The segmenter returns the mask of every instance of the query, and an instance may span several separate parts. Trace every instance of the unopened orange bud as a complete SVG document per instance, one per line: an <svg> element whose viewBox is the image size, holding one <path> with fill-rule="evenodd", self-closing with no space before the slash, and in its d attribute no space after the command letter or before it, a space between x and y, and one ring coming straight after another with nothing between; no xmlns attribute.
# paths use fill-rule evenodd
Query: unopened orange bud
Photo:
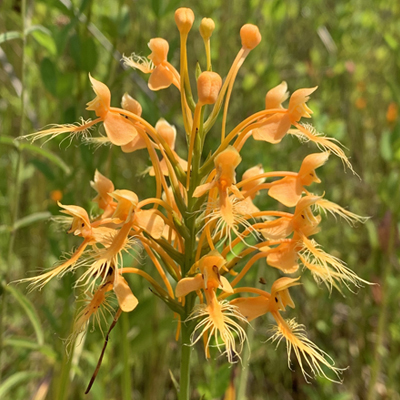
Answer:
<svg viewBox="0 0 400 400"><path fill-rule="evenodd" d="M51 199L56 202L61 201L63 197L63 194L61 190L52 190L50 194Z"/></svg>
<svg viewBox="0 0 400 400"><path fill-rule="evenodd" d="M216 101L220 90L222 85L222 79L218 74L214 72L208 71L201 73L197 81L198 96L200 104L214 104Z"/></svg>
<svg viewBox="0 0 400 400"><path fill-rule="evenodd" d="M240 33L242 44L243 47L250 50L254 49L260 42L262 38L260 33L258 27L252 24L246 24L241 27Z"/></svg>
<svg viewBox="0 0 400 400"><path fill-rule="evenodd" d="M189 8L182 7L182 8L177 9L175 12L175 21L178 28L179 32L183 34L187 34L190 30L193 24L195 17L193 11Z"/></svg>
<svg viewBox="0 0 400 400"><path fill-rule="evenodd" d="M141 116L142 112L142 108L139 102L133 98L127 93L125 93L122 98L121 103L122 108L139 116Z"/></svg>
<svg viewBox="0 0 400 400"><path fill-rule="evenodd" d="M203 18L201 22L199 30L201 35L204 40L208 40L211 37L213 32L215 28L215 24L213 20L210 18Z"/></svg>
<svg viewBox="0 0 400 400"><path fill-rule="evenodd" d="M148 57L154 64L156 66L167 60L167 57L169 49L169 45L167 41L165 39L161 38L154 38L149 41L148 46L152 51L152 52Z"/></svg>

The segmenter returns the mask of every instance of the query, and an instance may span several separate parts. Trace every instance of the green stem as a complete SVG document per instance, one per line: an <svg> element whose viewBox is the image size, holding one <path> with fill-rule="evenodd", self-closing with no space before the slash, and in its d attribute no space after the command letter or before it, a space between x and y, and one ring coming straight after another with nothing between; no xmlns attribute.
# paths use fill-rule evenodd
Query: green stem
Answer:
<svg viewBox="0 0 400 400"><path fill-rule="evenodd" d="M71 352L68 356L65 352L64 354L61 372L56 391L57 393L57 400L64 400L68 398L69 391L70 379L69 380L70 375L71 365L73 357L73 353L75 346L71 347Z"/></svg>
<svg viewBox="0 0 400 400"><path fill-rule="evenodd" d="M121 317L121 348L123 363L122 382L122 400L131 400L131 380L129 362L129 343L127 338L129 329L129 321L128 317L129 317L127 313L123 313Z"/></svg>
<svg viewBox="0 0 400 400"><path fill-rule="evenodd" d="M180 381L179 400L190 400L190 363L192 348L190 345L190 338L191 334L190 329L183 321L182 323L181 340L181 354L180 377ZM187 296L187 300L193 296ZM188 303L192 303L190 300Z"/></svg>

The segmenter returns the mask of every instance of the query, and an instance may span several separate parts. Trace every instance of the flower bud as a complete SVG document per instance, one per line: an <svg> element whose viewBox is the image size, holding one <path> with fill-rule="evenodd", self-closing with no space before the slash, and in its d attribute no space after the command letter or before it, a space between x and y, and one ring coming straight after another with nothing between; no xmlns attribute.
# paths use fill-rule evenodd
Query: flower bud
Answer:
<svg viewBox="0 0 400 400"><path fill-rule="evenodd" d="M200 104L213 104L216 102L220 89L222 85L222 79L217 73L213 72L206 71L206 72L201 73L197 81L198 98Z"/></svg>
<svg viewBox="0 0 400 400"><path fill-rule="evenodd" d="M148 46L152 51L152 52L148 57L154 64L156 66L167 60L168 50L169 52L169 46L168 42L164 39L160 38L154 38L149 41Z"/></svg>
<svg viewBox="0 0 400 400"><path fill-rule="evenodd" d="M175 21L178 28L179 32L183 34L187 34L190 30L193 24L195 17L193 11L189 8L182 7L182 8L177 9L175 12Z"/></svg>
<svg viewBox="0 0 400 400"><path fill-rule="evenodd" d="M211 36L215 28L215 24L213 20L210 18L203 18L201 22L199 30L201 35L204 40L208 40Z"/></svg>
<svg viewBox="0 0 400 400"><path fill-rule="evenodd" d="M127 93L125 93L122 98L121 103L122 108L139 116L141 116L142 112L142 108L139 102L133 98Z"/></svg>
<svg viewBox="0 0 400 400"><path fill-rule="evenodd" d="M255 48L260 42L262 37L259 31L258 27L252 24L247 24L243 25L240 31L241 40L242 42L242 46L246 49L251 50Z"/></svg>

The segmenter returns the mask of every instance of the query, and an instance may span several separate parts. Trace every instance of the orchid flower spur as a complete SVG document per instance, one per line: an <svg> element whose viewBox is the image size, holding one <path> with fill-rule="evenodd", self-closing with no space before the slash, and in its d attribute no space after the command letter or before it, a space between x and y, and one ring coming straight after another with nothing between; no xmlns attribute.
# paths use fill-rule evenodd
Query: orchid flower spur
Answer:
<svg viewBox="0 0 400 400"><path fill-rule="evenodd" d="M296 323L294 319L284 320L282 316L288 306L294 309L294 300L303 275L309 271L318 283L341 290L343 285L350 289L368 284L338 258L324 251L314 238L322 229L321 221L326 214L341 217L352 225L365 219L311 191L311 184L325 185L315 172L327 162L330 154L338 156L352 169L347 157L337 140L317 134L313 128L299 121L313 116L308 102L316 87L296 90L289 99L287 82L266 91L265 109L251 115L227 132L228 110L236 78L249 53L255 50L262 38L257 25L245 24L237 35L238 51L229 70L219 74L212 70L211 51L214 22L207 17L200 23L200 33L204 43L206 65L198 68L195 87L192 92L187 43L194 21L194 12L187 8L180 8L174 14L180 38L180 72L168 61L169 44L165 39L154 38L148 43L152 53L147 57L123 57L126 64L149 76L148 87L154 91L175 87L179 90L181 117L168 119L183 124L170 125L163 116L148 115L139 102L127 94L123 95L120 108L111 106L111 92L105 84L89 76L96 95L86 109L95 113L97 119L79 124L58 125L26 136L30 140L50 139L62 134L85 137L89 129L100 123L107 135L90 141L114 145L120 157L132 157L134 151L142 149L148 160L145 177L155 189L154 197L143 198L139 188L117 188L124 175L119 173L117 184L96 170L91 185L97 194L93 201L97 215L92 216L81 206L58 204L68 219L70 233L81 238L78 248L60 264L39 276L20 279L39 289L56 277L61 278L68 272L77 272L76 287L84 292L88 302L76 316L71 342L86 329L91 320L99 322L106 314L100 310L111 310L108 300L114 297L118 305L110 329L115 325L121 312L134 312L141 307L139 294L134 295L126 278L130 274L138 275L150 284L152 293L166 304L177 321L176 339L180 341L181 359L179 400L190 399L190 361L193 348L202 340L207 358L219 353L224 354L230 363L240 360L248 323L269 312L278 324L271 339L278 342L285 338L289 357L293 351L305 379L319 374L329 378L322 368L329 368L338 379L342 369L333 366L333 361L306 336L303 326ZM273 156L270 146L279 143L288 133L316 144L323 152L309 154L302 160L298 171L271 171L265 163L247 169L237 182L236 171L247 154L242 149L248 138L253 137L263 152ZM268 292L252 286L238 286L244 277L251 283L250 268L261 260L266 260L266 271L279 275ZM129 266L124 255L134 256L140 252L148 257L137 269ZM214 143L219 141L209 154L205 154L206 145ZM154 126L148 121L150 117L158 121ZM183 150L176 143L186 143L187 147ZM287 109L282 105L288 99Z"/></svg>

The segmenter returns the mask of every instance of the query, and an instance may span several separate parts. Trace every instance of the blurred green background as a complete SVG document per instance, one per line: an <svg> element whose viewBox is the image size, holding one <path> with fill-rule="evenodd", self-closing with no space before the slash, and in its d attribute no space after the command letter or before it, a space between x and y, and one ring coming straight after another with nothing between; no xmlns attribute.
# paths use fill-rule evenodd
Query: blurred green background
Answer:
<svg viewBox="0 0 400 400"><path fill-rule="evenodd" d="M249 1L209 0L204 2L168 0L95 2L91 0L3 0L0 5L0 172L1 371L0 399L31 399L175 399L171 375L179 377L179 347L174 339L176 324L170 311L151 294L146 283L137 276L129 282L140 303L135 311L122 317L113 333L98 377L89 396L83 394L104 343L100 331L90 332L72 358L67 358L63 341L70 333L78 291L72 291L73 275L50 283L41 291L27 292L25 285L5 285L10 281L27 277L52 266L57 259L80 241L57 230L48 218L59 213L55 200L91 209L94 193L89 184L96 168L113 180L117 188L133 189L141 198L154 194L154 182L141 174L150 165L145 150L125 155L116 147L95 148L59 138L41 147L24 142L12 142L15 137L35 131L51 123L70 123L93 116L84 107L94 96L88 80L88 73L110 86L115 107L125 91L142 102L144 118L154 124L161 116L178 127L178 150L185 147L178 92L175 88L153 93L147 89L147 76L121 67L121 54L149 55L147 43L153 37L163 36L170 44L169 61L179 66L179 35L174 23L174 10L182 5L192 7L197 18L189 39L189 69L194 73L196 62L206 63L198 27L202 17L212 17L217 25L212 40L213 68L224 78L240 46L239 28L247 21L258 25L264 40L250 55L238 75L229 111L228 130L249 115L264 108L265 92L285 79L291 92L302 87L320 86L308 103L314 112L312 122L318 130L343 142L360 179L343 169L341 162L332 156L327 165L317 171L323 183L312 189L357 213L371 217L367 224L352 228L327 216L317 239L328 252L345 260L362 278L380 285L363 287L354 294L344 288L343 295L318 287L306 273L302 285L291 292L297 307L284 315L306 325L310 338L334 358L338 367L347 367L342 386L320 378L307 385L295 361L291 372L288 368L285 346L265 343L272 320L266 317L254 322L249 330L251 355L244 357L243 365L228 366L223 356L206 361L201 346L196 346L193 359L193 399L222 399L230 383L236 386L238 399L333 399L400 399L400 284L399 275L400 155L400 126L396 111L400 103L400 3L396 1L297 1L255 0ZM247 141L238 174L260 162L266 170L298 170L304 156L317 150L313 144L300 145L297 139L286 137L279 146ZM247 278L247 284L255 284L262 275L268 283L278 276L262 263ZM213 128L206 144L207 149L215 148L220 132ZM257 199L259 206L271 207L275 204L265 199ZM142 267L149 271L153 270L147 259Z"/></svg>

